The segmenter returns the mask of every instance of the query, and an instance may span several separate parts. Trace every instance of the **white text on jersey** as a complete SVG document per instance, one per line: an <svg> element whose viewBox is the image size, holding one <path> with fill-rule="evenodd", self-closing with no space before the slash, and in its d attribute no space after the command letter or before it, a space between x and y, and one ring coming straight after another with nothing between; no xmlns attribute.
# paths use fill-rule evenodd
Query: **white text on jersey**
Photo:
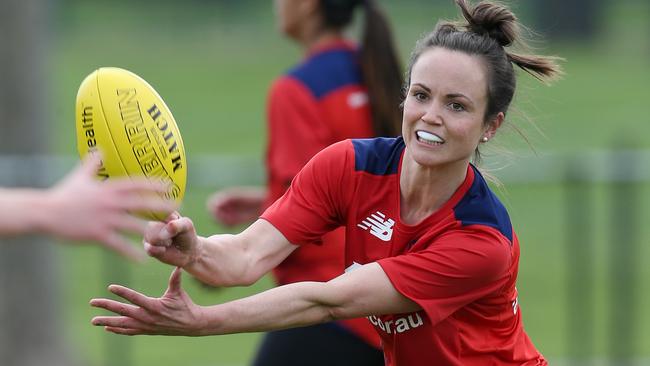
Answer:
<svg viewBox="0 0 650 366"><path fill-rule="evenodd" d="M517 315L518 306L519 306L518 298L517 296L513 302L512 300L512 307L514 315Z"/></svg>
<svg viewBox="0 0 650 366"><path fill-rule="evenodd" d="M418 327L423 325L423 320L418 311L407 316L401 317L394 320L383 321L379 318L375 316L370 316L366 318L376 327L389 334L398 333L402 333L414 328Z"/></svg>

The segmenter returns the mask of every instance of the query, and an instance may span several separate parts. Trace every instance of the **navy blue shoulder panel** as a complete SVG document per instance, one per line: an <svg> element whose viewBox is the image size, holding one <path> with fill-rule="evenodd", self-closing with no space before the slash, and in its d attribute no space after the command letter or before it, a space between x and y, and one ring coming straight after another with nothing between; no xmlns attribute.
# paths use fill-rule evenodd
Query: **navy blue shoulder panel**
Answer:
<svg viewBox="0 0 650 366"><path fill-rule="evenodd" d="M356 58L356 54L353 50L345 49L335 49L315 55L302 64L289 71L287 74L303 83L313 94L318 99L332 91L345 86L350 85L361 84L361 72Z"/></svg>
<svg viewBox="0 0 650 366"><path fill-rule="evenodd" d="M472 185L460 202L456 206L454 210L456 218L461 222L463 226L476 224L489 226L496 229L512 242L513 238L513 234L512 225L507 211L496 195L489 188L485 180L476 168L472 166L474 173L474 180Z"/></svg>
<svg viewBox="0 0 650 366"><path fill-rule="evenodd" d="M405 147L402 137L395 138L383 138L361 139L353 139L352 142L354 147L355 159L355 171L364 171L376 175L387 175L396 174L398 171L401 155Z"/></svg>

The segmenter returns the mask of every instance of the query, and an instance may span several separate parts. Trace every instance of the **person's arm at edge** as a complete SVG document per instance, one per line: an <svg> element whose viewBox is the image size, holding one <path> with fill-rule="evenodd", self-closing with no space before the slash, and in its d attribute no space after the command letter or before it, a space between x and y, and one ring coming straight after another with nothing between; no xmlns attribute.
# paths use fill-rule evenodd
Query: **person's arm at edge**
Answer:
<svg viewBox="0 0 650 366"><path fill-rule="evenodd" d="M10 236L38 232L45 232L46 228L45 219L49 204L48 203L46 191L37 189L15 188L0 188L0 212L4 213L0 222L0 236Z"/></svg>
<svg viewBox="0 0 650 366"><path fill-rule="evenodd" d="M177 208L177 204L159 196L167 191L166 183L150 181L143 177L118 179L101 182L96 179L95 175L101 164L101 154L89 154L82 162L55 185L46 189L12 188L0 188L0 210L3 214L0 220L0 236L8 236L32 233L48 234L61 239L77 241L93 241L134 260L144 260L143 253L131 245L131 241L122 234L128 232L144 234L147 222L130 212L151 211L169 214Z"/></svg>

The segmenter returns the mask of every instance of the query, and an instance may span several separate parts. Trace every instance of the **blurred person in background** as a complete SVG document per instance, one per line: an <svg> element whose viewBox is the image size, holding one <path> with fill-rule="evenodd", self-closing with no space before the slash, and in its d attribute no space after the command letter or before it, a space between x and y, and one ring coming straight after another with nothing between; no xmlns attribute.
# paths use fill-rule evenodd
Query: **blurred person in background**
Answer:
<svg viewBox="0 0 650 366"><path fill-rule="evenodd" d="M285 193L295 175L317 152L334 143L349 138L399 135L400 110L402 74L388 22L374 0L276 0L274 4L278 26L281 32L301 47L305 55L301 62L276 80L270 88L267 113L268 139L266 162L267 174L267 187L234 187L217 192L208 201L207 206L216 221L226 226L249 224L258 219L262 212ZM253 364L257 366L286 365L304 365L307 358L311 365L383 365L383 359L377 334L365 319L352 319L294 329L270 332L265 335ZM340 275L344 269L345 228L339 228L318 238L322 246L305 246L295 251L274 269L273 274L278 285L304 281L327 281ZM343 34L351 23L356 10L363 10L365 21L361 43L357 46Z"/></svg>
<svg viewBox="0 0 650 366"><path fill-rule="evenodd" d="M401 137L345 140L320 151L296 176L287 192L262 214L261 218L239 234L198 237L191 220L174 214L164 223L151 223L144 239L147 253L176 268L170 277L168 289L161 298L153 298L119 285L109 286L109 290L132 304L106 299L92 299L90 305L112 311L118 315L93 317L92 323L114 333L127 335L150 334L196 336L293 328L334 320L366 316L382 339L385 362L388 366L473 365L548 365L524 330L516 285L520 246L507 211L488 185L476 164L480 161L481 146L492 140L504 122L516 88L515 66L545 82L561 74L556 58L514 52L510 46L519 42L525 49L516 16L506 7L486 1L472 7L464 0L455 0L465 20L461 22L442 21L416 44L407 73ZM345 261L346 273L328 282L305 281L277 287L252 296L213 306L196 306L181 286L181 268L204 282L225 286L253 283L298 248L312 243L328 231L343 224L346 228ZM314 365L308 357L302 364Z"/></svg>
<svg viewBox="0 0 650 366"><path fill-rule="evenodd" d="M123 235L128 232L143 235L146 228L146 221L133 215L132 212L143 211L156 211L170 215L178 206L174 203L160 198L160 193L165 193L167 189L164 184L151 182L145 179L134 179L126 178L102 182L97 180L96 174L101 165L101 158L99 154L90 154L80 165L54 186L48 189L8 188L0 188L0 210L3 214L0 220L0 236L11 236L32 233L41 233L51 235L62 239L80 241L93 241L126 257L136 260L143 260L146 256Z"/></svg>

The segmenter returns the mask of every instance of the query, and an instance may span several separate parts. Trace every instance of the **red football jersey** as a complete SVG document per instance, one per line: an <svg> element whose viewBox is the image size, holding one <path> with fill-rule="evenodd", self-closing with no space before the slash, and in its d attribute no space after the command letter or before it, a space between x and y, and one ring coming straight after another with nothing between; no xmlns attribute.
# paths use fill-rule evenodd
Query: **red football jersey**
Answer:
<svg viewBox="0 0 650 366"><path fill-rule="evenodd" d="M519 244L506 210L474 166L469 164L465 180L445 204L417 225L406 225L400 221L399 179L401 160L405 147L403 139L378 139L346 140L327 148L310 161L295 179L286 194L261 216L282 232L289 241L295 244L314 243L325 232L343 224L346 228L346 267L378 261L397 291L420 305L423 310L408 314L373 316L367 317L381 337L387 366L464 365L547 365L546 361L536 349L524 331L515 287L519 257Z"/></svg>
<svg viewBox="0 0 650 366"><path fill-rule="evenodd" d="M318 152L329 145L347 138L368 137L373 136L367 92L362 83L356 47L342 40L337 40L320 46L312 50L302 62L274 82L269 93L268 108L268 142L267 155L268 191L265 208L283 195L293 178L308 161ZM344 268L344 251L345 230L340 228L322 236L323 247L305 246L295 251L273 271L276 281L281 284L303 281L327 281L339 275ZM379 347L379 337L364 319L339 321L339 323L375 347Z"/></svg>

